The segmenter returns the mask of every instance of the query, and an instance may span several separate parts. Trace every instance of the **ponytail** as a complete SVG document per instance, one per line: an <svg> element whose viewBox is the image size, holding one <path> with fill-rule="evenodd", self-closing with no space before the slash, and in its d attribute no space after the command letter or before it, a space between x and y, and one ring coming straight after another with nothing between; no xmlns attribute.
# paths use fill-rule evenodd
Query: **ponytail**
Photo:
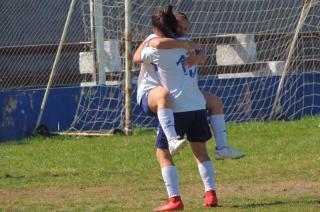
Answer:
<svg viewBox="0 0 320 212"><path fill-rule="evenodd" d="M178 34L178 23L173 12L173 6L171 5L167 5L162 9L158 9L154 15L152 17L152 26L160 30L163 35L167 37L172 38L173 38L180 34Z"/></svg>

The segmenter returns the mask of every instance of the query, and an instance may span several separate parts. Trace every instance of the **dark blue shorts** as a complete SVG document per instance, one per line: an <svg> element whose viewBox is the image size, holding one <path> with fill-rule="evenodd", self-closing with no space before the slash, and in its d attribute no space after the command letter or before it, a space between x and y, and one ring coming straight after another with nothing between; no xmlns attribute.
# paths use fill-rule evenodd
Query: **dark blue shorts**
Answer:
<svg viewBox="0 0 320 212"><path fill-rule="evenodd" d="M139 105L141 109L146 115L153 116L157 116L157 114L151 111L151 110L148 105L148 97L150 90L149 90L147 91L143 94L143 95L139 104Z"/></svg>
<svg viewBox="0 0 320 212"><path fill-rule="evenodd" d="M191 142L205 142L209 140L212 136L207 118L207 111L205 110L196 110L198 111L193 111L177 113L174 113L175 128L178 136L181 138L185 136L185 134L187 135L187 139ZM168 144L167 139L160 125L160 123L158 127L157 136L156 147L164 149L168 149Z"/></svg>

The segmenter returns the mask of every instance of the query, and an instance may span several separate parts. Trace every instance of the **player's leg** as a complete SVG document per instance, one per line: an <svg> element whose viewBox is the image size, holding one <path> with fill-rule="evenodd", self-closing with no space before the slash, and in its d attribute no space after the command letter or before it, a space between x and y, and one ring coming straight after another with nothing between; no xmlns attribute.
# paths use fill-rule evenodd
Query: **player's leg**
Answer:
<svg viewBox="0 0 320 212"><path fill-rule="evenodd" d="M199 172L203 182L205 189L205 200L203 204L204 206L211 207L217 206L217 200L215 190L216 190L214 178L214 170L212 162L208 154L206 147L206 143L212 136L210 129L207 122L207 112L204 110L194 111L195 117L194 115L193 125L198 127L189 128L186 133L189 141L196 161L198 165Z"/></svg>
<svg viewBox="0 0 320 212"><path fill-rule="evenodd" d="M177 170L172 159L172 157L168 149L168 145L163 131L160 126L158 129L157 140L157 145L156 143L157 148L156 153L157 159L160 165L163 178L167 190L168 196L168 200L163 204L159 207L154 209L156 211L161 211L176 210L183 209L183 204L180 195L179 187Z"/></svg>
<svg viewBox="0 0 320 212"><path fill-rule="evenodd" d="M213 131L216 143L215 158L218 159L225 159L229 158L234 159L242 157L246 155L242 152L236 150L229 146L227 142L226 126L225 121L223 109L223 104L221 100L218 96L209 93L203 92L206 101L206 105L208 112L210 123L210 125Z"/></svg>
<svg viewBox="0 0 320 212"><path fill-rule="evenodd" d="M153 113L157 114L158 119L161 126L166 136L169 143L169 150L172 155L173 155L180 151L185 145L187 141L184 139L179 139L176 132L175 128L174 117L172 107L172 102L169 93L169 91L163 87L160 86L150 90L148 94L147 99L148 106Z"/></svg>
<svg viewBox="0 0 320 212"><path fill-rule="evenodd" d="M213 207L217 206L218 202L216 192L214 167L212 162L208 154L206 147L206 143L202 142L191 142L191 146L193 153L194 156L198 166L199 173L203 182L205 190L205 199L203 203L203 206L208 207Z"/></svg>

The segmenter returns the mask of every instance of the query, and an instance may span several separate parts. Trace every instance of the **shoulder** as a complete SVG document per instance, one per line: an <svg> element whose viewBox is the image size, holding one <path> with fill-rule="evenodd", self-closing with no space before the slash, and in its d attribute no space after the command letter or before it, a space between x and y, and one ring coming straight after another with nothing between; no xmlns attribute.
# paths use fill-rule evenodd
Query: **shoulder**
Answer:
<svg viewBox="0 0 320 212"><path fill-rule="evenodd" d="M150 34L145 40L145 41L149 41L149 40L159 37L155 34Z"/></svg>
<svg viewBox="0 0 320 212"><path fill-rule="evenodd" d="M159 53L157 49L150 47L145 47L141 52L141 57L142 61L146 62L147 61L151 61L156 58L159 57Z"/></svg>
<svg viewBox="0 0 320 212"><path fill-rule="evenodd" d="M151 47L147 47L149 46L145 47L142 51L143 52L153 53L158 52L158 49Z"/></svg>

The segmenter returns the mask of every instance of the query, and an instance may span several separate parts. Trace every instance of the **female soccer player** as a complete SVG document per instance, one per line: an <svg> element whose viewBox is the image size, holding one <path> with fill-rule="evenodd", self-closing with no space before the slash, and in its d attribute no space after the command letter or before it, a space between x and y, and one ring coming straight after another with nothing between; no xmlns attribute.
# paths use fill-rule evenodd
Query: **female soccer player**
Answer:
<svg viewBox="0 0 320 212"><path fill-rule="evenodd" d="M165 134L168 141L170 154L173 156L175 154L180 150L181 150L186 143L186 140L177 136L175 129L174 118L172 108L172 104L171 99L169 95L169 91L160 84L157 73L154 71L156 67L155 64L149 63L142 63L139 75L137 97L137 101L145 114L153 116L157 116L160 124ZM147 42L153 38L158 37L154 34L152 34L142 43L141 43L136 52L133 59L136 63L141 63L141 52ZM183 41L176 44L177 47L186 49L189 51L199 47L194 42L190 41ZM176 35L166 26L161 26L161 30L164 35L169 38L172 38Z"/></svg>
<svg viewBox="0 0 320 212"><path fill-rule="evenodd" d="M235 159L240 158L246 155L242 152L238 151L228 145L227 141L226 126L224 116L223 108L223 104L221 100L217 95L211 94L207 92L202 92L205 98L206 102L206 108L208 112L209 119L214 135L216 143L215 153L215 157L217 160L230 159ZM161 49L166 49L183 47L185 42L174 39L168 38L163 38L151 41L150 44L153 47ZM177 20L179 25L179 29L180 39L187 40L185 36L187 36L188 31L189 27L189 22L187 16L183 13L179 13L174 14ZM189 66L201 64L205 62L206 56L197 54L195 55L191 55L183 61L184 65ZM162 85L158 85L157 90L166 92L166 98L161 99L164 102L168 101L171 107L171 101L167 91ZM134 61L138 63L143 45L142 44L138 50L135 53ZM146 41L156 37L157 35L153 34L146 39ZM193 47L199 47L194 44ZM170 107L166 110L170 111ZM159 91L158 94L162 94Z"/></svg>
<svg viewBox="0 0 320 212"><path fill-rule="evenodd" d="M226 126L224 116L223 108L223 104L220 98L213 94L206 92L202 92L206 100L206 107L208 111L209 115L210 126L211 126L213 131L216 143L215 156L216 160L221 160L230 158L231 159L235 159L240 158L246 155L242 152L238 151L228 145L227 141ZM183 36L187 36L189 28L189 22L187 17L184 13L178 12L175 16L179 24L179 33ZM183 62L187 66L204 63L207 58L202 55L192 55Z"/></svg>
<svg viewBox="0 0 320 212"><path fill-rule="evenodd" d="M212 136L206 119L207 115L205 104L205 100L201 92L198 87L196 67L188 68L184 66L183 61L187 56L187 51L181 48L169 49L159 49L147 47L142 50L140 59L143 64L154 64L154 73L158 78L161 85L169 91L171 99L174 114L175 128L178 135L182 137L186 134L191 146L195 159L198 164L199 172L204 184L206 197L204 202L204 206L216 206L217 202L214 179L214 170L213 165L207 151L205 142L209 140ZM161 168L163 177L167 190L169 198L163 205L155 209L157 211L163 211L183 209L183 204L180 196L177 171L169 151L168 146L167 139L161 126L159 126L157 138L157 150L156 154ZM177 28L178 24L172 12L172 7L168 6L163 10L159 10L156 14L152 16L152 23L155 34L159 37L166 37L164 31L168 27L177 36Z"/></svg>

